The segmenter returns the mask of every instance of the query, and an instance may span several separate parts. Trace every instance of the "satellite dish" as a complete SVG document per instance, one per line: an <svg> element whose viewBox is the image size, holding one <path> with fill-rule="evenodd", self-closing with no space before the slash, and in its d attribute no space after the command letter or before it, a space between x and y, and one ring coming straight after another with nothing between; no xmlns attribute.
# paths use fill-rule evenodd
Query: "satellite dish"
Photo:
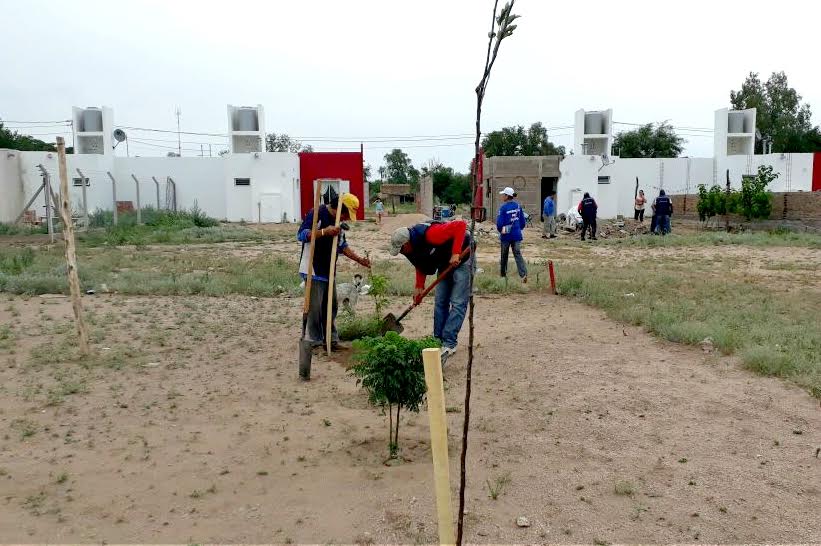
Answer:
<svg viewBox="0 0 821 546"><path fill-rule="evenodd" d="M122 142L126 140L127 137L125 132L121 129L118 128L113 131L113 135L114 139L118 142Z"/></svg>

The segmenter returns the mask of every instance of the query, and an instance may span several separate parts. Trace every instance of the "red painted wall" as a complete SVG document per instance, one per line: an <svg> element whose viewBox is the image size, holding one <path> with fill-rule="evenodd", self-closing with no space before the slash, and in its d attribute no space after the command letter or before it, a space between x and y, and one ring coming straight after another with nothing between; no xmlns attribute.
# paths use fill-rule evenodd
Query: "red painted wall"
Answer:
<svg viewBox="0 0 821 546"><path fill-rule="evenodd" d="M300 178L301 212L302 218L313 207L313 195L312 188L316 179L323 178L335 178L350 181L350 191L360 199L360 207L357 214L357 220L364 220L364 211L366 204L364 200L363 154L359 152L300 152L299 156L300 162Z"/></svg>
<svg viewBox="0 0 821 546"><path fill-rule="evenodd" d="M813 160L812 185L812 191L821 191L821 152L815 152Z"/></svg>

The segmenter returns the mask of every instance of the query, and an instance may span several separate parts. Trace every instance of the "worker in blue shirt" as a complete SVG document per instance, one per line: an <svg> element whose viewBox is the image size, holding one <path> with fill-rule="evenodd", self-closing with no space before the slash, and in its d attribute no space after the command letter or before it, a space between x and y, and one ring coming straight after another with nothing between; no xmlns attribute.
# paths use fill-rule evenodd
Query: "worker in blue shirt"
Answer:
<svg viewBox="0 0 821 546"><path fill-rule="evenodd" d="M506 278L509 251L512 248L519 275L523 283L527 283L527 268L521 253L522 230L526 224L524 212L519 203L515 201L516 193L511 187L506 187L499 193L503 202L497 216L497 229L500 233L501 253L500 276Z"/></svg>
<svg viewBox="0 0 821 546"><path fill-rule="evenodd" d="M334 236L338 237L337 243L338 255L342 255L366 268L370 268L370 259L361 257L349 247L341 227L335 225L337 208L341 206L340 220L354 222L359 205L359 199L351 193L343 194L341 199L334 195L329 204L321 204L318 211L310 210L306 215L297 232L297 240L302 243L302 251L299 266L299 272L304 281L308 274L312 275L311 291L307 321L305 325L305 338L315 346L321 346L325 344L327 336L331 336L332 347L338 346L339 337L336 327L337 303L336 287L329 285L330 270L336 268L336 263L331 263ZM313 263L309 264L313 214L318 214L317 227ZM329 297L332 301L332 321L331 332L327 332L327 306ZM300 369L300 377L304 380L310 380L310 368L306 370Z"/></svg>
<svg viewBox="0 0 821 546"><path fill-rule="evenodd" d="M557 224L555 212L556 212L556 208L554 199L554 195L550 195L544 200L543 207L543 233L542 238L556 238Z"/></svg>

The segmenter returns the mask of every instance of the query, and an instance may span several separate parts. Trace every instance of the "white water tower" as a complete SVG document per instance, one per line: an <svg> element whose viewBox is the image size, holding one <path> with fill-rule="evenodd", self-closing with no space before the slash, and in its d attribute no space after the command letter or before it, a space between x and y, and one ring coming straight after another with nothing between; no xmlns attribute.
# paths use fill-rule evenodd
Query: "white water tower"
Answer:
<svg viewBox="0 0 821 546"><path fill-rule="evenodd" d="M228 110L230 149L231 153L248 153L265 152L264 111L262 105L250 106L235 106L228 104Z"/></svg>
<svg viewBox="0 0 821 546"><path fill-rule="evenodd" d="M731 110L724 108L715 111L714 142L714 152L716 157L722 157L734 155L753 155L755 148L756 118L756 108L741 110Z"/></svg>
<svg viewBox="0 0 821 546"><path fill-rule="evenodd" d="M587 111L580 109L575 113L574 146L574 153L578 155L589 155L610 156L613 138L612 121L612 109L600 111Z"/></svg>
<svg viewBox="0 0 821 546"><path fill-rule="evenodd" d="M113 154L112 140L113 118L112 108L104 107L74 107L72 116L75 147L74 154L91 154L106 155Z"/></svg>

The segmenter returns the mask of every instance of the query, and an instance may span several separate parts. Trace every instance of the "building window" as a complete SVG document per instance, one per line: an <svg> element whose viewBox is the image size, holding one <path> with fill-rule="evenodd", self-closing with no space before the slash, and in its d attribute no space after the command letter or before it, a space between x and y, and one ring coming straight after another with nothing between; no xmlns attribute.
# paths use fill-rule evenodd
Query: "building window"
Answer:
<svg viewBox="0 0 821 546"><path fill-rule="evenodd" d="M235 183L235 186L250 186L251 184L251 179L249 178L236 178L234 179Z"/></svg>
<svg viewBox="0 0 821 546"><path fill-rule="evenodd" d="M610 176L598 176L598 184L610 184Z"/></svg>
<svg viewBox="0 0 821 546"><path fill-rule="evenodd" d="M74 177L76 178L73 178L73 186L78 187L82 187L83 183L83 179L82 179L78 177ZM90 187L90 179L88 178L84 178L86 187Z"/></svg>

